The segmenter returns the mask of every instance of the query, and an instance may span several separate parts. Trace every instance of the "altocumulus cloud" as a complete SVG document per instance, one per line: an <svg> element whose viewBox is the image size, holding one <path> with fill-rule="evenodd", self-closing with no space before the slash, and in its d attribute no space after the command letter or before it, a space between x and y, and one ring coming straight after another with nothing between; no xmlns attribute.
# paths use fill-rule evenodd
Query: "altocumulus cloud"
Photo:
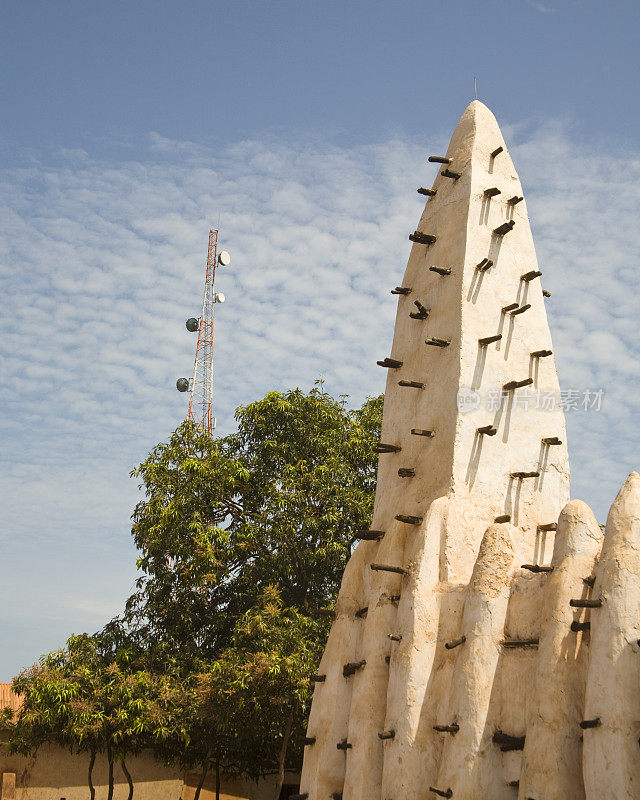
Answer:
<svg viewBox="0 0 640 800"><path fill-rule="evenodd" d="M28 157L23 164L2 173L0 270L3 286L2 346L3 522L4 593L0 618L14 645L2 653L0 678L7 678L44 650L59 645L70 632L96 628L118 610L135 577L134 556L128 537L128 519L138 495L128 471L183 418L185 398L174 390L175 378L191 372L195 340L184 330L185 317L199 314L208 228L220 224L223 244L232 254L232 266L220 271L217 284L229 301L216 310L216 396L219 433L232 429L234 407L260 397L270 388L309 387L321 376L329 392L349 395L353 404L383 390L385 375L374 363L389 352L396 306L388 290L400 281L409 249L407 233L414 228L422 207L415 186L431 182L424 153L447 145L435 132L421 143L402 139L346 150L317 142L246 141L220 150L151 136L137 161L104 162L78 150ZM640 373L635 325L638 310L638 226L640 154L614 145L606 151L573 142L562 124L514 130L507 134L525 189L545 285L553 294L547 306L563 388L606 390L602 412L568 414L574 495L590 503L601 520L623 479L637 464Z"/></svg>

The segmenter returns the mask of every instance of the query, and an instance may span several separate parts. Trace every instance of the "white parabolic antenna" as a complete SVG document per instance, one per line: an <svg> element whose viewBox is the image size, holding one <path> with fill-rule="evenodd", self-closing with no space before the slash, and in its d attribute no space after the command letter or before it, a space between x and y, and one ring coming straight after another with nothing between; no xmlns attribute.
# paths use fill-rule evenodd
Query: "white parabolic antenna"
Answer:
<svg viewBox="0 0 640 800"><path fill-rule="evenodd" d="M217 303L224 303L226 298L224 294L222 293L215 293L214 296L214 302Z"/></svg>
<svg viewBox="0 0 640 800"><path fill-rule="evenodd" d="M219 253L218 258L218 262L221 266L225 266L229 265L230 261L230 256L228 251L224 250Z"/></svg>

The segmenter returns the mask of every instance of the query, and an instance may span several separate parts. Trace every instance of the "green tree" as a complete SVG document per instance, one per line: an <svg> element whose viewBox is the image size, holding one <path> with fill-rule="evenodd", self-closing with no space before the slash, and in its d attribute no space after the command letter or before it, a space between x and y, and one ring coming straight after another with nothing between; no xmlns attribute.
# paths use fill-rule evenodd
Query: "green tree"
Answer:
<svg viewBox="0 0 640 800"><path fill-rule="evenodd" d="M300 751L295 742L302 733L309 697L308 679L320 656L344 567L352 549L354 532L369 525L373 508L377 461L374 446L380 435L382 397L367 400L360 409L352 410L317 387L310 391L271 392L263 399L236 410L237 433L214 440L183 423L165 443L157 446L135 472L146 495L136 508L132 533L140 552L138 563L143 575L121 621L141 647L169 654L174 661L175 691L183 700L171 706L172 734L158 746L162 759L169 760L190 768L197 765L203 774L221 764L227 773L235 771L254 777L276 772L281 782L284 769Z"/></svg>

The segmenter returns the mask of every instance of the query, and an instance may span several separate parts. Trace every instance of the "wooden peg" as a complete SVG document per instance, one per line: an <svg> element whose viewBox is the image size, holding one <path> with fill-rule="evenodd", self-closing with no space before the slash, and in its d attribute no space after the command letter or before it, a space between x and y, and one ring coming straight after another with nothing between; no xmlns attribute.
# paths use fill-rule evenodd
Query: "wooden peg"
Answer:
<svg viewBox="0 0 640 800"><path fill-rule="evenodd" d="M368 611L368 607L369 606L358 609L355 613L355 617L359 619L361 619L365 617Z"/></svg>
<svg viewBox="0 0 640 800"><path fill-rule="evenodd" d="M395 453L399 452L403 449L399 446L383 443L377 443L374 448L376 452L381 453Z"/></svg>
<svg viewBox="0 0 640 800"><path fill-rule="evenodd" d="M494 519L494 523L507 523L511 521L511 515L505 514L504 515L496 516Z"/></svg>
<svg viewBox="0 0 640 800"><path fill-rule="evenodd" d="M550 523L539 524L536 528L540 531L556 531L557 529L557 523L555 522Z"/></svg>
<svg viewBox="0 0 640 800"><path fill-rule="evenodd" d="M510 381L503 385L503 391L512 391L518 388L521 388L533 384L533 378L529 378L518 381Z"/></svg>
<svg viewBox="0 0 640 800"><path fill-rule="evenodd" d="M542 274L542 272L538 270L533 270L521 275L521 280L525 282L530 282L536 278L540 277Z"/></svg>
<svg viewBox="0 0 640 800"><path fill-rule="evenodd" d="M326 674L317 674L309 676L309 680L316 683L323 682L327 681L326 680Z"/></svg>
<svg viewBox="0 0 640 800"><path fill-rule="evenodd" d="M525 312L531 308L531 304L526 304L517 308L511 312L511 316L515 316L521 314Z"/></svg>
<svg viewBox="0 0 640 800"><path fill-rule="evenodd" d="M377 541L383 538L385 534L385 531L377 530L364 530L356 533L354 537L356 539L366 541Z"/></svg>
<svg viewBox="0 0 640 800"><path fill-rule="evenodd" d="M310 746L316 743L316 737L310 737L306 736L301 738L301 743L305 746Z"/></svg>
<svg viewBox="0 0 640 800"><path fill-rule="evenodd" d="M385 662L386 664L390 664L390 655L386 655L388 656L385 656Z"/></svg>
<svg viewBox="0 0 640 800"><path fill-rule="evenodd" d="M506 222L494 229L493 233L498 236L503 236L512 230L515 226L515 220L510 221Z"/></svg>
<svg viewBox="0 0 640 800"><path fill-rule="evenodd" d="M403 364L403 361L395 359L390 358L386 358L376 362L379 366L392 369L400 368Z"/></svg>
<svg viewBox="0 0 640 800"><path fill-rule="evenodd" d="M382 740L394 739L395 735L395 730L391 729L393 730L386 731L382 731L378 733L378 738Z"/></svg>
<svg viewBox="0 0 640 800"><path fill-rule="evenodd" d="M404 523L413 525L417 525L421 523L423 518L418 516L398 514L395 517L396 520Z"/></svg>
<svg viewBox="0 0 640 800"><path fill-rule="evenodd" d="M441 339L439 338L433 337L425 341L425 344L432 346L439 347L446 347L450 345L450 340Z"/></svg>
<svg viewBox="0 0 640 800"><path fill-rule="evenodd" d="M455 722L450 725L434 725L433 730L440 732L448 732L454 734L459 731L459 725Z"/></svg>
<svg viewBox="0 0 640 800"><path fill-rule="evenodd" d="M433 787L429 787L429 791L439 796L446 798L451 798L453 795L452 789L448 788L447 790L443 790Z"/></svg>
<svg viewBox="0 0 640 800"><path fill-rule="evenodd" d="M463 635L459 638L445 643L444 647L448 650L453 649L465 643L466 641L466 637L467 636Z"/></svg>
<svg viewBox="0 0 640 800"><path fill-rule="evenodd" d="M398 476L404 478L415 477L415 468L398 468Z"/></svg>
<svg viewBox="0 0 640 800"><path fill-rule="evenodd" d="M421 382L413 381L402 380L397 382L399 386L412 388L423 389L425 384Z"/></svg>
<svg viewBox="0 0 640 800"><path fill-rule="evenodd" d="M497 428L491 425L487 425L485 426L479 427L476 429L479 434L483 435L494 436L497 432Z"/></svg>
<svg viewBox="0 0 640 800"><path fill-rule="evenodd" d="M508 781L508 786L512 788L519 788L519 780L517 779L509 782ZM532 800L531 798L527 798L527 800Z"/></svg>
<svg viewBox="0 0 640 800"><path fill-rule="evenodd" d="M517 195L508 199L507 203L510 205L514 206L521 202L524 198L521 196L517 196Z"/></svg>
<svg viewBox="0 0 640 800"><path fill-rule="evenodd" d="M457 172L448 169L444 169L440 174L444 177L449 178L453 180L457 180L461 177L461 173Z"/></svg>
<svg viewBox="0 0 640 800"><path fill-rule="evenodd" d="M353 745L350 743L345 739L343 740L337 744L337 749L342 750L344 750L351 749Z"/></svg>
<svg viewBox="0 0 640 800"><path fill-rule="evenodd" d="M400 642L402 639L402 635L396 634L388 634L388 638L392 641L396 642Z"/></svg>
<svg viewBox="0 0 640 800"><path fill-rule="evenodd" d="M436 195L437 191L438 190L423 188L425 187L421 187L417 189L418 194L425 196L431 197Z"/></svg>
<svg viewBox="0 0 640 800"><path fill-rule="evenodd" d="M362 660L358 662L350 662L346 663L343 667L343 675L345 678L354 675L356 671L362 668L366 665L366 660Z"/></svg>
<svg viewBox="0 0 640 800"><path fill-rule="evenodd" d="M602 605L602 599L571 599L569 603L570 607L581 608L600 608Z"/></svg>
<svg viewBox="0 0 640 800"><path fill-rule="evenodd" d="M501 190L500 190L496 187L492 187L484 190L484 196L489 197L493 197L498 195L501 194Z"/></svg>
<svg viewBox="0 0 640 800"><path fill-rule="evenodd" d="M489 269L493 266L493 261L487 258L483 258L476 266L476 269L481 272L487 271Z"/></svg>
<svg viewBox="0 0 640 800"><path fill-rule="evenodd" d="M511 477L517 479L536 478L540 476L540 471L531 471L529 472L521 471L511 473Z"/></svg>
<svg viewBox="0 0 640 800"><path fill-rule="evenodd" d="M398 295L407 295L411 293L412 289L408 287L402 287L398 286L391 290L391 294Z"/></svg>
<svg viewBox="0 0 640 800"><path fill-rule="evenodd" d="M485 337L478 339L478 343L482 346L487 346L502 339L502 334L496 334L491 336Z"/></svg>
<svg viewBox="0 0 640 800"><path fill-rule="evenodd" d="M542 358L550 356L553 354L553 350L547 350L543 349L543 350L534 351L529 354L533 358Z"/></svg>
<svg viewBox="0 0 640 800"><path fill-rule="evenodd" d="M591 588L593 588L594 587L596 578L595 575L591 575L593 576L589 576L582 579L583 583Z"/></svg>
<svg viewBox="0 0 640 800"><path fill-rule="evenodd" d="M562 441L557 437L546 437L541 440L544 445L551 446L555 446L562 445Z"/></svg>
<svg viewBox="0 0 640 800"><path fill-rule="evenodd" d="M425 307L417 300L415 300L414 303L418 310L417 312L410 312L409 316L414 319L424 320L428 318L429 313L429 309Z"/></svg>
<svg viewBox="0 0 640 800"><path fill-rule="evenodd" d="M583 631L590 630L590 621L586 621L582 622L578 621L574 621L571 623L570 630L573 632L579 632Z"/></svg>
<svg viewBox="0 0 640 800"><path fill-rule="evenodd" d="M506 648L536 647L539 645L539 638L532 638L530 639L507 639L502 641L501 645Z"/></svg>
<svg viewBox="0 0 640 800"><path fill-rule="evenodd" d="M433 438L435 432L431 430L419 429L411 429L411 434L413 435L422 436L430 438Z"/></svg>
<svg viewBox="0 0 640 800"><path fill-rule="evenodd" d="M524 564L520 568L530 571L534 573L550 573L554 571L554 567L550 565Z"/></svg>
<svg viewBox="0 0 640 800"><path fill-rule="evenodd" d="M441 276L447 276L451 274L452 270L450 268L446 268L433 266L429 268L429 270L438 274Z"/></svg>
<svg viewBox="0 0 640 800"><path fill-rule="evenodd" d="M415 243L417 243L429 245L435 243L437 237L433 235L427 234L416 230L414 233L409 235L409 240Z"/></svg>
<svg viewBox="0 0 640 800"><path fill-rule="evenodd" d="M447 165L451 163L451 159L446 157L438 156L429 156L427 160L431 163L436 163L443 164Z"/></svg>
<svg viewBox="0 0 640 800"><path fill-rule="evenodd" d="M502 153L504 148L501 146L500 146L493 151L492 150L491 157L494 158L501 153Z"/></svg>
<svg viewBox="0 0 640 800"><path fill-rule="evenodd" d="M547 290L543 289L542 292L543 296L547 298L551 297L551 293Z"/></svg>
<svg viewBox="0 0 640 800"><path fill-rule="evenodd" d="M493 743L500 745L501 752L520 750L524 749L525 740L525 736L514 736L503 733L501 730L497 730L494 734L492 738Z"/></svg>
<svg viewBox="0 0 640 800"><path fill-rule="evenodd" d="M383 571L390 572L402 575L408 574L407 570L401 567L397 566L382 564L375 563L371 563L370 568L375 571Z"/></svg>
<svg viewBox="0 0 640 800"><path fill-rule="evenodd" d="M389 598L390 602L395 603L400 601L401 595L399 594L395 595L390 595Z"/></svg>
<svg viewBox="0 0 640 800"><path fill-rule="evenodd" d="M502 309L501 310L503 314L509 313L518 308L518 304L519 303L515 302L502 307Z"/></svg>
<svg viewBox="0 0 640 800"><path fill-rule="evenodd" d="M600 727L601 725L601 719L599 717L595 718L586 720L582 720L579 724L581 729L586 729Z"/></svg>

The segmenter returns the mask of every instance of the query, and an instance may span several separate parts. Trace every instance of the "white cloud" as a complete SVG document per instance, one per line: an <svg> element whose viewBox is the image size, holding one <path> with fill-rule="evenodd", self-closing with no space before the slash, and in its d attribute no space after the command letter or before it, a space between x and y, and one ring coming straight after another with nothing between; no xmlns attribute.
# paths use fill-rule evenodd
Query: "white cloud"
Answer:
<svg viewBox="0 0 640 800"><path fill-rule="evenodd" d="M309 386L322 375L330 392L350 394L354 403L383 390L385 376L374 362L389 353L396 304L388 292L402 277L409 249L407 238L422 210L415 186L429 183L424 146L400 139L376 146L342 149L318 142L241 142L220 151L153 135L139 161L104 163L79 150L26 158L24 167L5 170L0 190L0 268L4 308L0 356L2 431L5 439L3 553L12 574L3 603L3 620L27 620L28 634L14 633L14 646L3 654L2 679L52 644L51 636L100 625L98 610L116 611L134 579L134 557L127 528L137 491L127 472L185 416L185 397L174 390L176 377L191 374L195 340L184 328L185 318L199 313L208 230L221 218L222 240L233 261L216 282L229 301L217 309L216 398L220 434L232 428L234 407L259 397L273 387ZM602 413L572 413L568 418L574 492L593 506L600 520L628 471L637 466L640 374L635 324L638 308L638 224L640 152L575 144L563 126L551 125L528 132L515 128L512 152L525 187L545 286L553 292L548 308L562 385L574 388L604 388L607 392Z"/></svg>

